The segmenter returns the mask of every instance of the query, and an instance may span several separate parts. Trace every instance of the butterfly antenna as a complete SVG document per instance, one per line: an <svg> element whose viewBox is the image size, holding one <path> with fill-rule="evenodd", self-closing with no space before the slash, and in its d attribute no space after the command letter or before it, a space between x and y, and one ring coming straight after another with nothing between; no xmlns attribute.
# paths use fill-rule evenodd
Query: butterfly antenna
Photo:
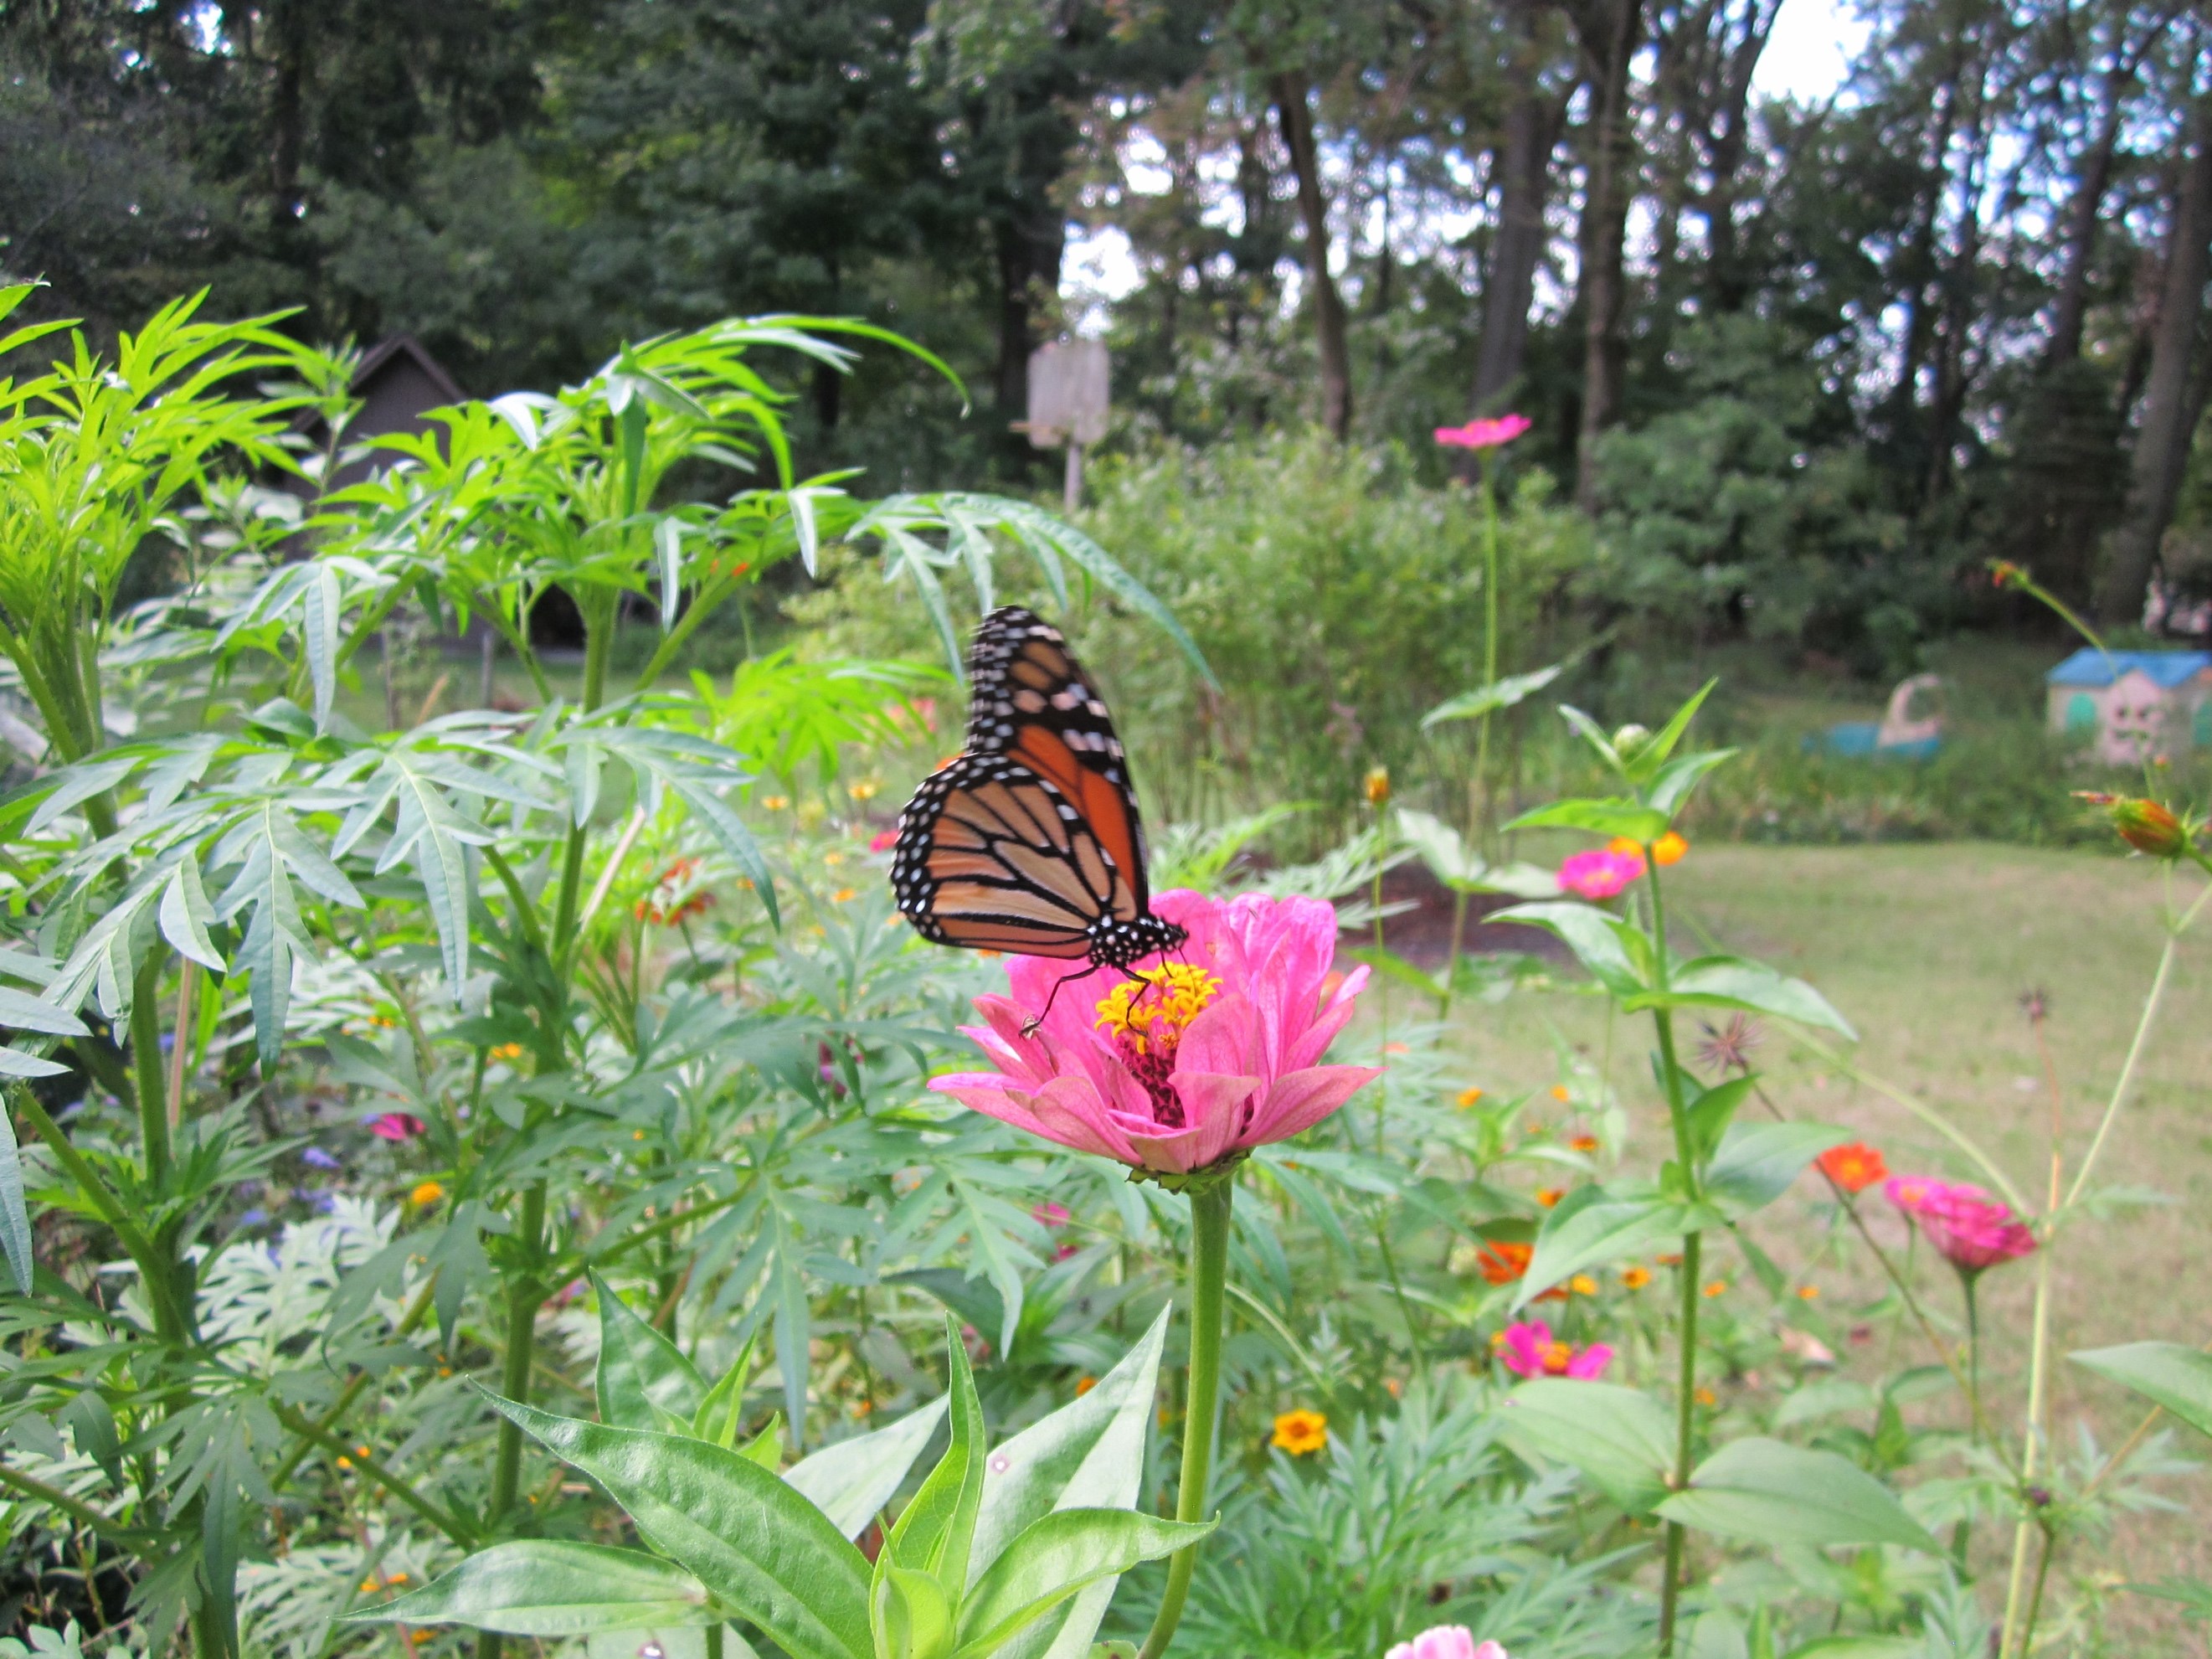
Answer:
<svg viewBox="0 0 2212 1659"><path fill-rule="evenodd" d="M1100 964L1094 963L1082 973L1064 976L1055 981L1044 1009L1024 1023L1020 1031L1024 1038L1032 1037L1052 1011L1060 988L1069 983L1089 977L1098 970Z"/></svg>

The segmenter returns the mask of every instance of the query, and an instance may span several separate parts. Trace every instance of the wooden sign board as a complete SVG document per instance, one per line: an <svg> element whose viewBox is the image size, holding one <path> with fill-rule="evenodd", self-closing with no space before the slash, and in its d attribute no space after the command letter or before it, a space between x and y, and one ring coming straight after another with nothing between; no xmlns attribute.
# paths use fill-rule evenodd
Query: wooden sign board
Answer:
<svg viewBox="0 0 2212 1659"><path fill-rule="evenodd" d="M1047 343L1032 353L1028 362L1027 431L1034 447L1057 448L1071 441L1084 447L1097 444L1106 434L1109 407L1109 367L1108 349L1102 341L1079 339Z"/></svg>

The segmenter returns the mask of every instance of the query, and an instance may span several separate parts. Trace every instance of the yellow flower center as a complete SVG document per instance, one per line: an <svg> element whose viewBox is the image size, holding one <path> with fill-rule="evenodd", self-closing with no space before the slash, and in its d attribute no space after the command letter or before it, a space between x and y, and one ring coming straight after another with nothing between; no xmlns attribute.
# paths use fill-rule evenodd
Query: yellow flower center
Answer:
<svg viewBox="0 0 2212 1659"><path fill-rule="evenodd" d="M1222 984L1218 977L1194 964L1174 963L1139 971L1119 984L1097 1004L1097 1025L1123 1039L1135 1055L1171 1060L1181 1035L1217 995Z"/></svg>
<svg viewBox="0 0 2212 1659"><path fill-rule="evenodd" d="M1559 1376L1566 1374L1572 1358L1572 1352L1569 1344L1555 1341L1547 1345L1541 1353L1543 1369L1547 1375Z"/></svg>

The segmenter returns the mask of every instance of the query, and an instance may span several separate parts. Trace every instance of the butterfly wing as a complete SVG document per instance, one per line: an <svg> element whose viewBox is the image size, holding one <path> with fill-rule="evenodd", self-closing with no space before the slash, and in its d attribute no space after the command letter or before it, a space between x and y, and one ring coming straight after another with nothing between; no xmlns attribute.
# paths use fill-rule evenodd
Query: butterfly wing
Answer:
<svg viewBox="0 0 2212 1659"><path fill-rule="evenodd" d="M1110 915L1130 922L1150 914L1146 844L1123 750L1106 707L1059 631L1023 607L1001 607L984 620L970 652L971 708L967 740L969 755L1005 755L1053 786L1075 811L1119 877Z"/></svg>
<svg viewBox="0 0 2212 1659"><path fill-rule="evenodd" d="M936 943L1073 960L1093 957L1100 918L1119 916L1130 902L1128 884L1082 816L1056 785L1006 754L965 754L927 780L904 811L893 861L892 882L899 907L924 937Z"/></svg>

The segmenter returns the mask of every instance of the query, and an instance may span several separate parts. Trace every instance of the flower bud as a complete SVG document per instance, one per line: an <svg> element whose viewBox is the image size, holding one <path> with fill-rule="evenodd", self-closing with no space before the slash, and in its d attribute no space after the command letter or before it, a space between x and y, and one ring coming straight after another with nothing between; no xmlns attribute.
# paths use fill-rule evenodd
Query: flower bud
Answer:
<svg viewBox="0 0 2212 1659"><path fill-rule="evenodd" d="M1615 751L1623 763L1632 762L1650 739L1651 735L1648 729L1640 724L1632 723L1620 726L1613 733L1611 740Z"/></svg>
<svg viewBox="0 0 2212 1659"><path fill-rule="evenodd" d="M2172 811L2160 803L2144 798L2119 796L2099 792L2076 792L2077 797L2106 808L2112 824L2122 839L2136 850L2152 857L2171 860L2183 856L2189 850L2189 831Z"/></svg>
<svg viewBox="0 0 2212 1659"><path fill-rule="evenodd" d="M1379 808L1388 804L1391 795L1390 781L1387 767L1378 765L1369 770L1365 776L1364 785L1365 799L1370 805Z"/></svg>

